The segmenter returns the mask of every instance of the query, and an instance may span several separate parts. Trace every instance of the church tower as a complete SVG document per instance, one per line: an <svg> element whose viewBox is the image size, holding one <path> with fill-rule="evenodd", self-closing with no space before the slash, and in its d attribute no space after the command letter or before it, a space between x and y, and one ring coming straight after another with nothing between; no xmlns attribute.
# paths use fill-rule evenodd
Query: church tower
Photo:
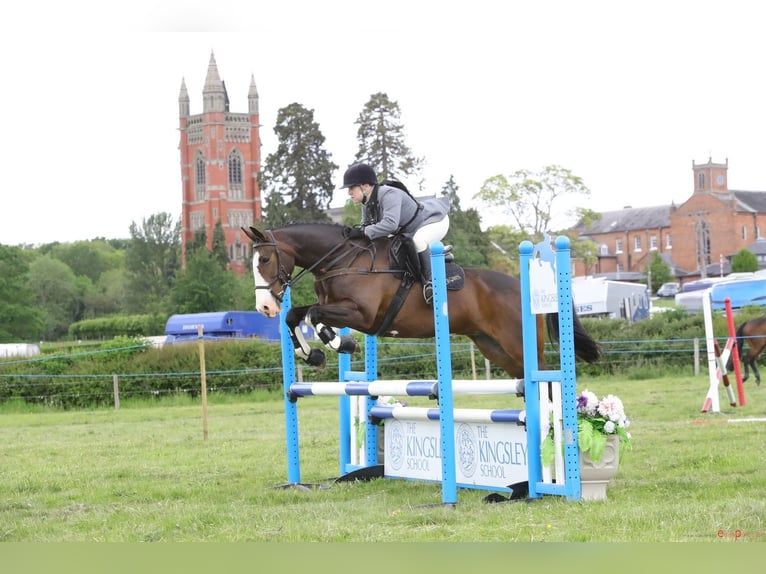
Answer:
<svg viewBox="0 0 766 574"><path fill-rule="evenodd" d="M724 193L728 193L728 183L727 179L728 165L728 157L724 164L716 163L712 162L712 158L709 158L708 162L704 164L696 164L693 159L694 187L694 193L705 192Z"/></svg>
<svg viewBox="0 0 766 574"><path fill-rule="evenodd" d="M240 274L246 270L249 253L250 243L240 229L261 220L262 208L258 177L261 167L260 153L261 149L258 94L253 75L248 90L248 113L233 113L229 111L229 100L225 84L220 78L214 54L211 54L203 92L203 114L191 115L188 91L183 78L179 98L180 154L182 189L182 258L185 266L186 246L192 242L198 230L205 229L208 249L212 248L215 230L218 223L222 226L229 262L229 268Z"/></svg>

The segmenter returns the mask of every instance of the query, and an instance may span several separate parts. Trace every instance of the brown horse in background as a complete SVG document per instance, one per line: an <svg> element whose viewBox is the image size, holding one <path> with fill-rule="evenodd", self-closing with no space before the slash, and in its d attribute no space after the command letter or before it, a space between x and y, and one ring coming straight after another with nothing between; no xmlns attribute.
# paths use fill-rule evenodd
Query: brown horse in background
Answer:
<svg viewBox="0 0 766 574"><path fill-rule="evenodd" d="M755 377L756 385L760 386L760 375L757 367L756 360L766 347L766 317L758 317L741 324L736 331L736 344L741 363L744 365L744 371L743 382L749 378L749 371L751 367ZM732 370L733 361L730 356L727 366L727 370ZM746 354L743 352L745 340L747 340L748 346L748 350Z"/></svg>
<svg viewBox="0 0 766 574"><path fill-rule="evenodd" d="M324 365L324 351L308 346L299 325L302 320L312 326L326 347L341 353L353 353L360 347L350 334L340 338L333 329L347 327L367 334L407 338L428 338L434 336L433 308L425 302L418 288L408 292L401 308L391 322L387 313L400 288L402 270L394 270L390 258L391 239L344 239L344 226L330 223L296 223L265 231L251 227L242 231L253 241L253 268L257 311L273 318L279 313L285 288L301 277L292 278L296 265L314 275L317 303L291 308L284 318L297 355L310 365ZM483 356L502 368L513 378L523 378L522 316L520 298L520 280L492 269L464 269L465 277L463 289L448 291L450 333L464 335L474 341ZM600 348L583 327L573 312L575 355L588 362L594 362L600 357ZM542 315L537 315L537 348L540 368L545 368L543 357L544 340ZM549 339L558 340L558 314L547 314L546 321Z"/></svg>

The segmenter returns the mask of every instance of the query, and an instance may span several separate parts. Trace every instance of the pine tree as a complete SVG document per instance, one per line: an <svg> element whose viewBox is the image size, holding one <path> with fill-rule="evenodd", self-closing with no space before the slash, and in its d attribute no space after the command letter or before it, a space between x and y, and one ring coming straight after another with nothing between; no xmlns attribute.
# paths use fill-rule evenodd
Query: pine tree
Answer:
<svg viewBox="0 0 766 574"><path fill-rule="evenodd" d="M425 159L416 157L405 142L404 127L400 120L401 113L398 103L390 100L385 93L372 94L355 123L358 125L357 137L359 145L355 158L357 162L365 162L372 166L380 179L399 179L416 178L422 190L421 172Z"/></svg>
<svg viewBox="0 0 766 574"><path fill-rule="evenodd" d="M458 193L459 189L452 174L442 189L442 193L450 198L450 228L444 239L444 243L452 245L457 260L462 265L469 267L487 267L489 263L488 255L491 247L486 234L481 230L480 223L481 217L476 209L461 210Z"/></svg>
<svg viewBox="0 0 766 574"><path fill-rule="evenodd" d="M262 176L263 189L267 197L265 205L265 220L271 228L290 221L330 221L326 213L334 191L333 172L339 168L331 159L331 154L324 149L325 138L314 118L314 113L297 102L279 110L274 131L279 141L276 151L267 157Z"/></svg>

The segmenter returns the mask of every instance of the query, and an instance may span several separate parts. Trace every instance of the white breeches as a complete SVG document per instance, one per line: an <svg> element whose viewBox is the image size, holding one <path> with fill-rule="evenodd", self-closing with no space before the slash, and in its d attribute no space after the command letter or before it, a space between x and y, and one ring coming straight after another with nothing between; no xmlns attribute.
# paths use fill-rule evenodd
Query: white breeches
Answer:
<svg viewBox="0 0 766 574"><path fill-rule="evenodd" d="M412 239L417 252L420 253L427 249L433 241L437 241L442 240L449 230L449 216L447 215L442 220L422 226L415 232Z"/></svg>

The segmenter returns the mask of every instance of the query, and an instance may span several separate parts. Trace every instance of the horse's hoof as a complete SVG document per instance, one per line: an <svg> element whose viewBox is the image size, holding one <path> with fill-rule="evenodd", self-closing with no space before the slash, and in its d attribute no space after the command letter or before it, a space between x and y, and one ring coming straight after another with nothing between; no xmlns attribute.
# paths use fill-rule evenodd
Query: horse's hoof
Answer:
<svg viewBox="0 0 766 574"><path fill-rule="evenodd" d="M326 359L324 351L320 349L316 348L312 348L307 359L306 358L306 363L311 366L315 366L324 367Z"/></svg>
<svg viewBox="0 0 766 574"><path fill-rule="evenodd" d="M337 352L345 354L352 354L361 351L360 347L358 343L354 337L350 335L343 335Z"/></svg>

